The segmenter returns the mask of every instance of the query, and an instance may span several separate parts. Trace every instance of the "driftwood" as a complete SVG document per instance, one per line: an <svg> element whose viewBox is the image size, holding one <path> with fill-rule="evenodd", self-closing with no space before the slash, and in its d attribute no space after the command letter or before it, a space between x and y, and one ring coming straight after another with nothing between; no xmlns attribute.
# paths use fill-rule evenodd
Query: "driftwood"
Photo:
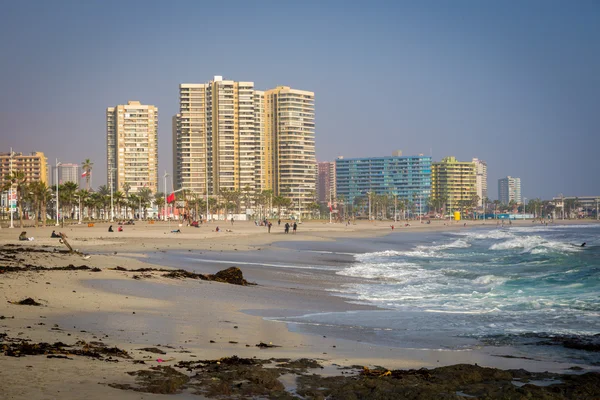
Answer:
<svg viewBox="0 0 600 400"><path fill-rule="evenodd" d="M66 234L62 233L59 233L60 237L59 243L60 242L61 244L65 244L69 250L70 253L74 253L74 251L73 249L66 239L67 238Z"/></svg>

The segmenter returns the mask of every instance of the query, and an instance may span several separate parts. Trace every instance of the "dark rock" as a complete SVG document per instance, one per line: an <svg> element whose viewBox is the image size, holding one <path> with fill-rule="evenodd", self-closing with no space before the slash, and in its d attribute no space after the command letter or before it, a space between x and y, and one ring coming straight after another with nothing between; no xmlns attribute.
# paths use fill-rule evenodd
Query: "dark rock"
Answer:
<svg viewBox="0 0 600 400"><path fill-rule="evenodd" d="M162 355L167 354L167 353L155 347L150 347L146 348L137 349L139 350L156 354L160 354Z"/></svg>
<svg viewBox="0 0 600 400"><path fill-rule="evenodd" d="M128 374L136 377L136 385L122 384L109 384L109 386L120 389L159 394L173 394L181 392L181 391L190 379L187 375L179 372L173 368L168 366L158 366L156 367L151 367L150 370L145 370L130 372Z"/></svg>
<svg viewBox="0 0 600 400"><path fill-rule="evenodd" d="M213 275L209 275L209 280L215 280L213 281L246 286L248 283L243 277L242 271L236 267L232 267L222 270Z"/></svg>
<svg viewBox="0 0 600 400"><path fill-rule="evenodd" d="M24 305L37 306L41 306L42 304L35 301L35 300L31 298L27 298L17 302L10 302L13 304Z"/></svg>
<svg viewBox="0 0 600 400"><path fill-rule="evenodd" d="M271 348L280 347L282 346L274 345L271 343L267 344L263 342L259 342L261 343L255 345L256 347L263 348Z"/></svg>

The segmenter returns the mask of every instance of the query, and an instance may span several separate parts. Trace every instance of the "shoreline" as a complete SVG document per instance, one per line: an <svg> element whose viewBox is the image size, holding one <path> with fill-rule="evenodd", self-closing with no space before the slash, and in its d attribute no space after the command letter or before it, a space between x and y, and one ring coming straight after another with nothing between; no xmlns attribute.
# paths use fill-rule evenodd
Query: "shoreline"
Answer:
<svg viewBox="0 0 600 400"><path fill-rule="evenodd" d="M330 295L317 285L283 277L278 285L240 286L209 282L171 280L159 276L138 280L132 279L132 273L107 269L122 266L133 269L151 266L165 267L154 259L165 252L187 252L200 257L205 250L237 256L242 249L260 256L261 249L287 250L278 244L293 241L334 241L341 237L354 239L382 236L392 231L368 222L351 230L323 230L323 226L300 225L298 235L256 233L254 225L238 229L239 233L225 240L215 232L196 232L186 226L183 233L160 237L164 226L150 226L150 234L142 226L119 238L119 243L97 237L105 237L100 227L73 229L67 232L72 246L93 255L87 260L77 256L36 253L25 254L25 263L48 266L85 265L102 268L102 272L74 271L49 271L0 274L1 299L5 300L0 307L0 331L11 337L29 338L33 341L64 342L103 340L133 353L140 347L157 345L172 346L165 357L175 357L177 361L193 361L192 355L205 359L227 356L309 358L320 359L326 365L385 365L389 368L419 368L464 363L535 370L541 366L528 360L507 358L497 359L473 351L463 352L392 348L292 332L286 324L265 320L264 315L271 313L308 311L335 312L380 308L349 303L347 299ZM72 364L92 370L74 386L81 391L95 382L101 389L89 394L93 399L112 394L124 398L137 398L135 394L97 384L103 380L122 381L126 371L135 370L138 366L77 360L69 366L60 361L33 356L14 358L0 356L7 368L0 373L0 380L14 382L8 389L7 398L43 398L41 384L59 391L60 374L70 374ZM20 242L7 239L14 230L1 229L0 234L3 243L35 247L57 245L56 239L36 239L32 242ZM7 303L29 296L45 300L44 307L21 306ZM461 230L464 226L437 226L393 232L435 232ZM197 266L198 271L213 273L228 266L215 264L208 268L210 261ZM39 384L26 391L27 382L43 368L47 370L37 379ZM265 280L290 272L270 269L262 272ZM261 350L254 346L260 342L272 343L283 347ZM56 227L38 228L34 235L49 234ZM170 337L160 336L165 329L170 331ZM565 370L572 365L563 365L558 369ZM512 226L531 226L530 222ZM260 317L248 311L263 313ZM111 290L104 290L105 285L112 286ZM180 239L189 232L190 238ZM253 274L244 272L246 279ZM156 298L161 291L163 298Z"/></svg>

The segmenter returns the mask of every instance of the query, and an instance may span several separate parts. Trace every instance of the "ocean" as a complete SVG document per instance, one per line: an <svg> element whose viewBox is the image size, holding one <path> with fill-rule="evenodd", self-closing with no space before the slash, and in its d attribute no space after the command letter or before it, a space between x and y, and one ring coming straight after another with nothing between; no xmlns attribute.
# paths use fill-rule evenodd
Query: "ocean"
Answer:
<svg viewBox="0 0 600 400"><path fill-rule="evenodd" d="M419 349L460 350L478 349L502 356L510 349L509 357L600 366L600 300L600 225L558 225L532 226L479 228L456 232L418 234L407 242L407 235L401 232L393 233L384 237L361 241L360 246L337 244L337 250L355 249L352 262L332 267L337 276L355 278L349 282L328 289L332 295L344 297L349 302L378 306L379 310L318 313L274 319L288 323L291 330L361 341L379 345ZM303 244L306 250L311 245Z"/></svg>

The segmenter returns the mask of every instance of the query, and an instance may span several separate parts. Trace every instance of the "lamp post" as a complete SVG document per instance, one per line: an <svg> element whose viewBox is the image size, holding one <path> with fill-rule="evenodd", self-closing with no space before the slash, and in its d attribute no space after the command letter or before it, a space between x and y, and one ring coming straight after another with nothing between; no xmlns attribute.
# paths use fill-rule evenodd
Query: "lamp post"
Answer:
<svg viewBox="0 0 600 400"><path fill-rule="evenodd" d="M59 185L58 172L58 168L61 164L58 160L57 158L56 160L55 174L56 184L56 222L55 226L59 226Z"/></svg>
<svg viewBox="0 0 600 400"><path fill-rule="evenodd" d="M394 202L394 222L397 222L397 196L399 195L395 194L394 197L395 201Z"/></svg>
<svg viewBox="0 0 600 400"><path fill-rule="evenodd" d="M523 197L523 220L527 219L526 218L526 202L527 198L525 197Z"/></svg>
<svg viewBox="0 0 600 400"><path fill-rule="evenodd" d="M164 207L163 211L164 215L164 220L168 219L167 218L167 211L166 211L168 206L167 199L167 178L169 175L165 169L164 180Z"/></svg>
<svg viewBox="0 0 600 400"><path fill-rule="evenodd" d="M420 224L422 221L422 191L420 191L419 194L419 218Z"/></svg>
<svg viewBox="0 0 600 400"><path fill-rule="evenodd" d="M79 206L78 207L78 224L80 224L82 223L81 218L81 196L79 195L74 195L79 198L78 199Z"/></svg>
<svg viewBox="0 0 600 400"><path fill-rule="evenodd" d="M110 187L111 207L111 211L110 222L114 222L114 213L113 194L113 187L114 179L113 175L115 170L113 167L109 167L110 179Z"/></svg>

